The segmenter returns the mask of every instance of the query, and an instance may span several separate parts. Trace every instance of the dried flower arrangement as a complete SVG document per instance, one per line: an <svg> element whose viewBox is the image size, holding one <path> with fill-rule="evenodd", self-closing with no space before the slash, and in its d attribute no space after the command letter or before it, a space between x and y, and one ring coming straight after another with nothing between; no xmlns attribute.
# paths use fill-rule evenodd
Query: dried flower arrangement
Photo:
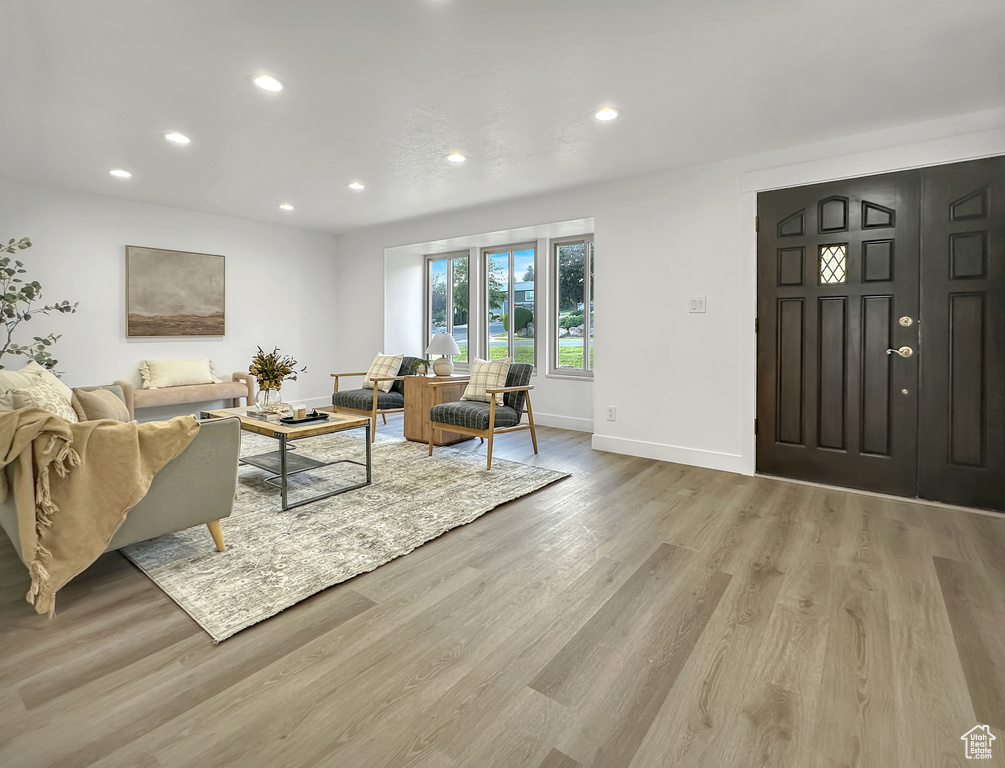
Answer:
<svg viewBox="0 0 1005 768"><path fill-rule="evenodd" d="M271 353L266 353L259 346L249 368L249 373L256 377L260 389L266 390L271 389L280 390L284 380L297 380L297 373L306 371L306 365L296 370L297 361L288 355L282 355L276 346Z"/></svg>

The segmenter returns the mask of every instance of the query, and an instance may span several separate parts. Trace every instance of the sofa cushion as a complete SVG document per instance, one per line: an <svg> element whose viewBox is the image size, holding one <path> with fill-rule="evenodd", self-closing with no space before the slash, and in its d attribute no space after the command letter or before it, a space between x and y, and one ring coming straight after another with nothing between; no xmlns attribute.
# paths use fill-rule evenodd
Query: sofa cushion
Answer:
<svg viewBox="0 0 1005 768"><path fill-rule="evenodd" d="M208 359L195 359L193 360L142 360L140 367L140 373L143 384L143 389L157 389L178 386L221 383L221 379L216 376L212 362Z"/></svg>
<svg viewBox="0 0 1005 768"><path fill-rule="evenodd" d="M32 386L12 390L14 408L39 408L47 411L69 422L78 422L79 420L75 411L68 401L66 401L61 390L49 381L40 377Z"/></svg>
<svg viewBox="0 0 1005 768"><path fill-rule="evenodd" d="M476 357L471 366L469 382L460 400L490 402L492 396L487 393L487 389L501 388L506 386L507 375L512 361L511 357L489 362ZM503 394L496 394L495 397L497 405L503 405Z"/></svg>
<svg viewBox="0 0 1005 768"><path fill-rule="evenodd" d="M68 405L72 398L72 390L64 384L51 372L33 360L17 371L0 370L0 410L12 410L16 407L13 403L12 390L20 388L30 388L40 379L44 379L55 386L62 394Z"/></svg>
<svg viewBox="0 0 1005 768"><path fill-rule="evenodd" d="M218 400L235 399L248 396L247 385L242 381L213 384L205 384L169 387L158 389L139 390L134 393L134 408L145 408L165 405L194 403Z"/></svg>
<svg viewBox="0 0 1005 768"><path fill-rule="evenodd" d="M436 405L430 409L430 421L445 424L458 426L481 430L487 430L489 426L489 419L490 403L461 401ZM494 427L504 427L515 426L520 422L515 410L505 405L501 406L496 405Z"/></svg>
<svg viewBox="0 0 1005 768"><path fill-rule="evenodd" d="M388 356L378 353L371 364L363 381L363 387L373 387L375 379L397 376L404 355ZM382 381L377 384L378 391L389 392L394 382L390 381Z"/></svg>
<svg viewBox="0 0 1005 768"><path fill-rule="evenodd" d="M110 419L118 421L127 422L131 420L126 406L122 399L109 390L100 388L91 390L79 389L74 389L71 403L80 421L85 421L103 419Z"/></svg>
<svg viewBox="0 0 1005 768"><path fill-rule="evenodd" d="M341 390L333 394L332 403L336 408L340 407L363 411L370 411L372 407L373 395L372 385L371 388L365 388L346 390ZM378 410L399 409L404 407L404 395L395 391L383 392L378 391L377 404Z"/></svg>

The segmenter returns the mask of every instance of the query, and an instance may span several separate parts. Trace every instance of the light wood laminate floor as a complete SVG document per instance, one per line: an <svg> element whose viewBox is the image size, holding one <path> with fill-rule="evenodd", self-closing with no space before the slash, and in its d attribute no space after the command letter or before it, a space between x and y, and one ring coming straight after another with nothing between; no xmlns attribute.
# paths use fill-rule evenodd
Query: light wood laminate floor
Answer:
<svg viewBox="0 0 1005 768"><path fill-rule="evenodd" d="M572 471L573 477L496 510L383 567L331 588L216 646L182 611L118 553L106 554L60 593L54 622L35 615L23 599L28 580L8 541L0 542L0 764L6 768L98 766L102 767L480 767L819 766L968 766L960 736L978 723L989 724L998 738L990 765L1005 766L1005 519L916 503L594 452L587 434L540 428L541 454L534 457L527 432L497 437L496 456ZM402 432L400 416L380 431ZM476 440L455 447L485 452Z"/></svg>

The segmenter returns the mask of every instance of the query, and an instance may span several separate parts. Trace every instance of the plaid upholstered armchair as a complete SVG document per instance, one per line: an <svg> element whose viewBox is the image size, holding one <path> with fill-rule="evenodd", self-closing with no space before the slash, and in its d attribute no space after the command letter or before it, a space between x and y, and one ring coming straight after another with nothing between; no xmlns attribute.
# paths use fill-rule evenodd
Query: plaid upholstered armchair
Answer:
<svg viewBox="0 0 1005 768"><path fill-rule="evenodd" d="M433 455L434 435L439 431L446 430L457 433L476 436L488 441L487 450L487 469L491 469L493 438L494 434L525 429L530 429L534 453L538 452L537 442L530 397L530 382L533 366L529 364L514 363L509 366L504 387L489 387L484 391L491 396L489 402L466 400L435 405L430 410L430 424L429 455ZM496 394L503 394L503 404L497 404ZM521 423L525 407L529 423Z"/></svg>
<svg viewBox="0 0 1005 768"><path fill-rule="evenodd" d="M371 367L371 371L330 374L334 379L334 391L332 397L332 404L335 411L365 416L371 419L371 439L375 441L376 431L376 418L379 413L386 425L386 413L402 412L404 408L404 377L415 374L416 357L403 356L395 372L388 372L383 375L374 375L365 386L354 389L340 389L340 380L349 377L362 376L367 377L378 363L382 356L378 356ZM392 382L386 391L382 391L381 383Z"/></svg>

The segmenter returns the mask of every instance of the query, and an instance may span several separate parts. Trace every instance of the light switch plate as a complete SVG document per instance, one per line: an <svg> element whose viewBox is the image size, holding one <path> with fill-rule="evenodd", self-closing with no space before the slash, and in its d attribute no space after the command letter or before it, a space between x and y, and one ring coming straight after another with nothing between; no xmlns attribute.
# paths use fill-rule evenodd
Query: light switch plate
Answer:
<svg viewBox="0 0 1005 768"><path fill-rule="evenodd" d="M689 300L689 313L705 313L706 309L706 297L702 296L698 297L691 297Z"/></svg>

